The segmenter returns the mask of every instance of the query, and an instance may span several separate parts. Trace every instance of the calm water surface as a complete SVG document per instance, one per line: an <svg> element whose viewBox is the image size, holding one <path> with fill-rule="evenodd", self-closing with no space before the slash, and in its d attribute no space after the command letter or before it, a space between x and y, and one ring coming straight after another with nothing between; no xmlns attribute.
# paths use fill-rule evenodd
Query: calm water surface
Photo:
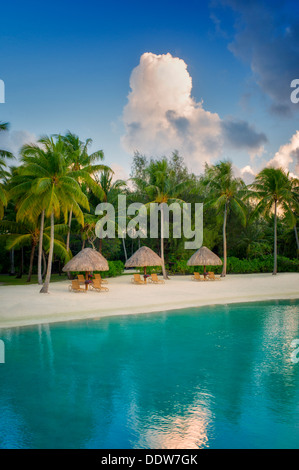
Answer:
<svg viewBox="0 0 299 470"><path fill-rule="evenodd" d="M291 361L291 341L299 337L299 301L277 301L205 307L194 309L47 325L25 328L0 330L0 338L5 341L6 363L0 365L0 448L262 448L299 448L299 364Z"/></svg>

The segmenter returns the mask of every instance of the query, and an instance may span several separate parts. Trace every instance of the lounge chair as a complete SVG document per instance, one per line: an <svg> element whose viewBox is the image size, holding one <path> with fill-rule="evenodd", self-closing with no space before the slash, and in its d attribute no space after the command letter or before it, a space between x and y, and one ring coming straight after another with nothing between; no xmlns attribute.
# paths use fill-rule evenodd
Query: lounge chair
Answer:
<svg viewBox="0 0 299 470"><path fill-rule="evenodd" d="M141 279L140 274L134 274L132 279L131 277L131 282L135 284L146 284L146 282L145 281Z"/></svg>
<svg viewBox="0 0 299 470"><path fill-rule="evenodd" d="M97 275L95 272L94 277L96 280L99 280L103 283L108 283L108 281L104 279L101 278L101 274L97 273Z"/></svg>
<svg viewBox="0 0 299 470"><path fill-rule="evenodd" d="M72 284L70 285L69 286L69 290L72 292L87 292L85 288L80 287L80 283L78 279L76 280L72 280Z"/></svg>
<svg viewBox="0 0 299 470"><path fill-rule="evenodd" d="M80 284L85 284L85 280L84 275L81 275L79 273L77 277Z"/></svg>
<svg viewBox="0 0 299 470"><path fill-rule="evenodd" d="M157 274L155 273L151 274L151 277L148 278L148 281L155 284L163 284L166 282L163 280L158 278Z"/></svg>
<svg viewBox="0 0 299 470"><path fill-rule="evenodd" d="M92 283L91 282L90 287L94 290L98 292L107 292L110 290L106 287L102 286L102 284L100 280L98 279L94 279Z"/></svg>
<svg viewBox="0 0 299 470"><path fill-rule="evenodd" d="M206 280L205 277L201 277L199 273L198 272L194 272L194 276L191 277L191 280L196 281L204 281Z"/></svg>
<svg viewBox="0 0 299 470"><path fill-rule="evenodd" d="M216 277L214 273L215 272L208 272L207 275L208 280L214 280L212 281L216 280L220 281L221 279L220 277Z"/></svg>

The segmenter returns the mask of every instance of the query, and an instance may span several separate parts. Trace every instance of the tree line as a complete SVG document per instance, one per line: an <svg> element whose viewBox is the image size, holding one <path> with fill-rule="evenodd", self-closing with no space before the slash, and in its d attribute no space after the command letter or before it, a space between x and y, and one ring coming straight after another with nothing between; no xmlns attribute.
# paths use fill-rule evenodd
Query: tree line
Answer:
<svg viewBox="0 0 299 470"><path fill-rule="evenodd" d="M5 272L9 255L11 265L10 272L14 272L14 259L17 252L19 268L18 276L22 276L26 265L28 269L27 281L30 281L36 260L37 274L42 293L48 292L54 261L63 264L84 247L90 246L98 250L111 260L121 259L125 261L130 254L142 244L149 246L160 255L163 261L162 271L165 279L169 271L175 272L179 262L187 260L191 255L190 250L184 250L184 238L164 238L163 227L163 204L161 211L159 231L159 239L125 237L112 239L96 239L95 226L98 220L94 210L100 202L110 202L116 206L118 195L126 194L127 203L140 202L148 206L152 202L170 204L175 202L179 204L200 202L204 204L204 235L203 244L223 258L222 276L226 276L228 255L241 259L252 259L273 254L273 275L278 271L278 253L291 258L298 258L299 248L298 233L299 181L281 168L266 167L257 174L252 184L246 185L243 180L235 176L231 161L221 161L212 165L206 164L203 173L199 175L189 172L182 157L175 150L171 157L149 158L137 152L134 153L129 181L115 180L113 170L103 163L104 155L102 150L90 153L91 139L83 141L76 135L69 131L63 135L41 136L37 143L26 144L21 148L19 165L12 165L14 156L5 150L0 150L0 243L5 249L0 258L0 269ZM8 123L0 123L0 132L8 131Z"/></svg>

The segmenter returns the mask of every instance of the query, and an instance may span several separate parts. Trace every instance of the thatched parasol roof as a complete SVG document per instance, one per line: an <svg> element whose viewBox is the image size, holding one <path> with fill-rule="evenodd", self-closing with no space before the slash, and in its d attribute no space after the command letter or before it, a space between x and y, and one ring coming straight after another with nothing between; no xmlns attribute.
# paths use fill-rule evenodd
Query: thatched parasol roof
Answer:
<svg viewBox="0 0 299 470"><path fill-rule="evenodd" d="M109 270L108 262L99 252L90 248L85 248L76 255L63 267L63 271L67 272L68 271L105 271Z"/></svg>
<svg viewBox="0 0 299 470"><path fill-rule="evenodd" d="M197 266L201 265L205 266L214 265L222 265L222 262L220 258L205 246L203 246L195 252L190 258L187 263L188 266Z"/></svg>
<svg viewBox="0 0 299 470"><path fill-rule="evenodd" d="M156 266L162 266L162 259L153 251L149 248L145 246L144 246L140 248L129 258L125 264L125 267L135 267Z"/></svg>

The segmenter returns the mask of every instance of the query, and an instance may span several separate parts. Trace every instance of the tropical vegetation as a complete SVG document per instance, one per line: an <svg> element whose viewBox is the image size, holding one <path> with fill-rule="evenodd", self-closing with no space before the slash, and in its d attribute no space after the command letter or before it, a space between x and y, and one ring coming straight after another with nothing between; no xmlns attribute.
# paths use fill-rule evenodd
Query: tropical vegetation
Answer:
<svg viewBox="0 0 299 470"><path fill-rule="evenodd" d="M182 157L175 150L171 157L151 158L136 152L133 158L129 181L117 180L112 169L104 163L104 154L101 149L90 153L91 139L83 140L69 130L65 135L42 136L36 143L28 143L21 148L15 166L11 166L10 161L14 156L6 150L0 150L0 273L21 278L26 273L28 283L36 276L42 293L48 293L52 273L61 275L63 264L84 247L91 247L100 251L109 261L109 275L118 275L123 271L124 263L131 254L142 245L147 245L161 256L163 275L194 272L194 268L186 265L193 251L184 249L185 238L174 238L173 233L173 220L170 215L170 235L166 237L163 222L163 211L166 205L202 202L204 206L204 233L203 244L212 250L223 259L223 266L213 268L223 276L227 273L237 273L299 271L298 215L299 211L299 181L282 169L269 167L262 169L250 185L235 175L231 161L223 161L206 165L202 174L196 175L188 170ZM136 238L129 236L116 224L119 237L98 239L95 234L95 228L99 217L94 212L99 203L109 202L116 206L119 195L125 195L127 205L137 201L149 208L152 201L161 204L157 238L149 238L149 230ZM7 132L8 123L0 123L0 132ZM193 213L190 222L194 230ZM130 216L126 216L126 226L130 221Z"/></svg>

